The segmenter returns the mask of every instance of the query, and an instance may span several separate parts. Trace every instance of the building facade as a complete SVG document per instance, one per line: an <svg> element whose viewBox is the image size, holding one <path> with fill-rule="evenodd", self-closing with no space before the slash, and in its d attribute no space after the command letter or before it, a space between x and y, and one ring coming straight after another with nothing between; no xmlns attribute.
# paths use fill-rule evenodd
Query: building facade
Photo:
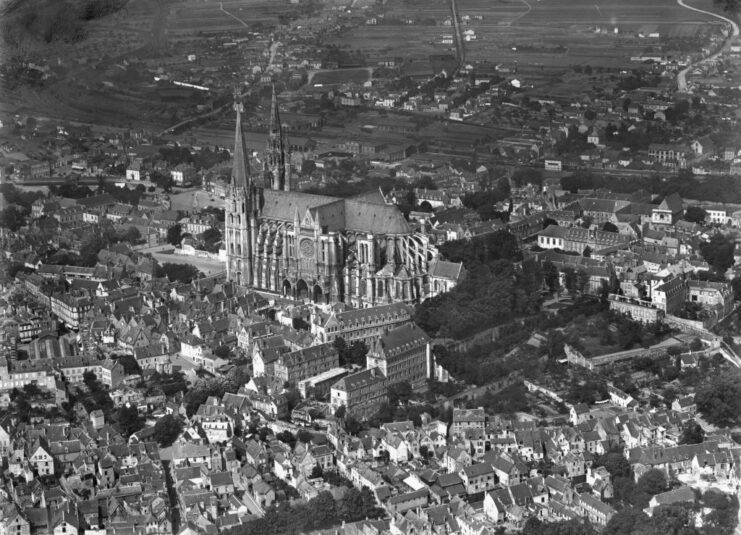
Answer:
<svg viewBox="0 0 741 535"><path fill-rule="evenodd" d="M412 308L402 303L395 303L364 309L353 309L340 312L331 311L326 314L317 308L313 312L311 319L311 333L319 340L323 342L333 341L339 337L349 344L356 341L364 342L369 346L371 341L390 329L411 322Z"/></svg>
<svg viewBox="0 0 741 535"><path fill-rule="evenodd" d="M414 322L392 330L380 337L373 343L367 356L367 368L378 368L386 377L388 386L406 381L417 391L424 389L428 375L428 364L431 359L430 350L430 338Z"/></svg>
<svg viewBox="0 0 741 535"><path fill-rule="evenodd" d="M274 375L283 381L297 385L299 381L315 376L339 366L339 353L332 342L312 346L282 355L278 359L274 365Z"/></svg>

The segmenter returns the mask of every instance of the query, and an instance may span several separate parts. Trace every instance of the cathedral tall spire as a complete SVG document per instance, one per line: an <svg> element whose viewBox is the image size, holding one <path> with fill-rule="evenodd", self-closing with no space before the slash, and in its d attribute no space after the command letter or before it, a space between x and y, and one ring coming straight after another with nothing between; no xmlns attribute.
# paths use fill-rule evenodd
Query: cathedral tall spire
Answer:
<svg viewBox="0 0 741 535"><path fill-rule="evenodd" d="M239 91L235 88L234 101L234 109L236 112L236 121L232 175L231 184L235 187L247 187L249 183L249 178L250 174L249 169L248 152L245 143L245 137L243 131L241 117L244 108Z"/></svg>
<svg viewBox="0 0 741 535"><path fill-rule="evenodd" d="M264 161L265 181L273 190L290 190L290 173L287 173L285 139L283 134L276 92L274 83L272 89L272 99L267 143Z"/></svg>

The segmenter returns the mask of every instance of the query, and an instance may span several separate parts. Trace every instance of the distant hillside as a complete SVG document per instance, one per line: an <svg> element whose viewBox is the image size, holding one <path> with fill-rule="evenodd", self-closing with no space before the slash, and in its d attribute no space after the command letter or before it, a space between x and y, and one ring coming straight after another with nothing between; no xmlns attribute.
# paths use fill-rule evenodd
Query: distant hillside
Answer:
<svg viewBox="0 0 741 535"><path fill-rule="evenodd" d="M83 40L87 35L86 22L114 13L121 9L129 0L8 0L0 6L0 18L2 25L0 32L6 44L18 51L24 52L38 44L71 43Z"/></svg>

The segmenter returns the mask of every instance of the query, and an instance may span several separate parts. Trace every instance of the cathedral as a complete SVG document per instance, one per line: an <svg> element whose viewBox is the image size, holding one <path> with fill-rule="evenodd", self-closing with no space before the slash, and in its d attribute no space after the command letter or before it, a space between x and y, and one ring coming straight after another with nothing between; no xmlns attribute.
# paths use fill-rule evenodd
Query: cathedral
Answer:
<svg viewBox="0 0 741 535"><path fill-rule="evenodd" d="M225 206L225 238L227 258L227 277L241 286L298 300L332 304L341 303L360 308L395 302L416 303L428 297L437 285L430 281L430 267L438 264L438 253L426 235L414 232L396 205L386 203L381 191L346 199L291 191L290 157L280 120L278 105L274 92L271 108L269 130L261 176L252 176L241 122L242 104L235 102L236 122L233 169Z"/></svg>

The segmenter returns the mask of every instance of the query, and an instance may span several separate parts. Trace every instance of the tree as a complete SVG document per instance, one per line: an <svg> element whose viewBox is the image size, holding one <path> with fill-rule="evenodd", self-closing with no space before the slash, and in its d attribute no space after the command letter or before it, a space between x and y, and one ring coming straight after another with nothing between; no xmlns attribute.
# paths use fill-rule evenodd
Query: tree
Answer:
<svg viewBox="0 0 741 535"><path fill-rule="evenodd" d="M589 283L589 276L584 269L581 268L576 271L576 288L579 292L583 294L586 290Z"/></svg>
<svg viewBox="0 0 741 535"><path fill-rule="evenodd" d="M83 381L86 386L91 390L95 390L100 388L100 384L94 371L88 370L83 373Z"/></svg>
<svg viewBox="0 0 741 535"><path fill-rule="evenodd" d="M715 233L708 242L705 242L700 245L700 251L703 257L715 271L722 274L726 272L735 262L734 257L735 242L729 237L724 236L719 233Z"/></svg>
<svg viewBox="0 0 741 535"><path fill-rule="evenodd" d="M618 233L619 231L618 227L613 223L609 221L608 221L603 224L602 229L603 231L607 232Z"/></svg>
<svg viewBox="0 0 741 535"><path fill-rule="evenodd" d="M629 461L626 459L621 451L608 451L608 452L596 458L593 463L594 467L604 466L613 478L620 477L632 477L632 470Z"/></svg>
<svg viewBox="0 0 741 535"><path fill-rule="evenodd" d="M230 347L226 345L219 345L213 352L215 356L225 359L228 359L233 355Z"/></svg>
<svg viewBox="0 0 741 535"><path fill-rule="evenodd" d="M136 407L134 406L121 406L116 413L116 419L125 437L127 437L141 429L144 425L144 420L140 416Z"/></svg>
<svg viewBox="0 0 741 535"><path fill-rule="evenodd" d="M296 435L296 439L300 442L304 443L308 443L312 441L313 437L313 433L304 429L299 429Z"/></svg>
<svg viewBox="0 0 741 535"><path fill-rule="evenodd" d="M13 232L17 232L26 223L24 214L22 210L15 206L11 205L1 212L0 213L0 226L8 229Z"/></svg>
<svg viewBox="0 0 741 535"><path fill-rule="evenodd" d="M179 417L169 414L159 419L155 425L152 437L160 446L165 447L170 446L175 441L182 431L183 427L183 423Z"/></svg>
<svg viewBox="0 0 741 535"><path fill-rule="evenodd" d="M631 503L637 508L642 509L648 506L651 497L667 490L667 480L663 471L658 469L652 469L644 473L636 483L632 496L630 498Z"/></svg>
<svg viewBox="0 0 741 535"><path fill-rule="evenodd" d="M289 431L285 430L277 434L276 437L277 439L293 448L296 442L296 437Z"/></svg>
<svg viewBox="0 0 741 535"><path fill-rule="evenodd" d="M187 264L165 263L157 267L157 277L166 277L171 281L177 281L188 284L189 283L200 275L200 271L194 266Z"/></svg>
<svg viewBox="0 0 741 535"><path fill-rule="evenodd" d="M573 267L568 266L563 269L564 277L564 283L565 287L570 294L575 294L577 289L577 279L576 272Z"/></svg>
<svg viewBox="0 0 741 535"><path fill-rule="evenodd" d="M130 226L127 230L123 236L123 240L133 245L139 243L142 237L140 231L135 226Z"/></svg>
<svg viewBox="0 0 741 535"><path fill-rule="evenodd" d="M333 343L338 352L340 365L357 364L363 366L365 365L365 358L369 349L367 345L362 341L355 341L348 345L342 337L337 337Z"/></svg>
<svg viewBox="0 0 741 535"><path fill-rule="evenodd" d="M588 520L575 519L566 521L554 522L546 522L539 519L535 516L530 516L523 526L521 533L523 535L596 535L597 532Z"/></svg>
<svg viewBox="0 0 741 535"><path fill-rule="evenodd" d="M38 385L34 383L29 383L23 386L23 395L27 398L32 399L40 396L42 392Z"/></svg>
<svg viewBox="0 0 741 535"><path fill-rule="evenodd" d="M203 232L201 236L201 240L203 241L205 251L214 252L218 251L218 245L222 238L220 231L217 228L211 227Z"/></svg>
<svg viewBox="0 0 741 535"><path fill-rule="evenodd" d="M696 422L692 420L688 421L683 430L680 440L680 444L696 444L704 442L705 434L703 428Z"/></svg>
<svg viewBox="0 0 741 535"><path fill-rule="evenodd" d="M698 387L695 399L698 409L710 423L720 426L733 426L741 423L741 370L735 369L724 371L709 377Z"/></svg>
<svg viewBox="0 0 741 535"><path fill-rule="evenodd" d="M344 405L340 405L336 410L334 415L337 419L341 420L345 417L346 413L346 408Z"/></svg>
<svg viewBox="0 0 741 535"><path fill-rule="evenodd" d="M312 471L309 477L312 479L319 478L323 477L323 473L324 473L322 468L321 465L317 464L312 468Z"/></svg>
<svg viewBox="0 0 741 535"><path fill-rule="evenodd" d="M367 518L378 518L384 514L376 505L375 497L367 487L363 487L361 491L355 488L351 488L347 490L341 503L339 513L341 520L348 522L353 522Z"/></svg>
<svg viewBox="0 0 741 535"><path fill-rule="evenodd" d="M127 354L123 354L115 359L123 366L125 375L129 375L138 374L142 372L141 368L133 355Z"/></svg>
<svg viewBox="0 0 741 535"><path fill-rule="evenodd" d="M388 393L389 403L393 406L397 405L398 403L407 404L411 397L413 392L410 383L407 381L403 381L393 384L388 387Z"/></svg>
<svg viewBox="0 0 741 535"><path fill-rule="evenodd" d="M345 421L345 429L348 433L353 434L357 434L362 430L362 426L358 420L351 415L350 416L346 416Z"/></svg>
<svg viewBox="0 0 741 535"><path fill-rule="evenodd" d="M80 248L80 265L85 266L92 267L96 265L98 261L98 255L101 250L106 248L114 242L114 237L107 233L105 234L101 231L100 233L96 233L91 235L85 240Z"/></svg>
<svg viewBox="0 0 741 535"><path fill-rule="evenodd" d="M685 211L683 219L687 221L700 224L704 223L707 215L706 211L702 208L698 206L689 206Z"/></svg>
<svg viewBox="0 0 741 535"><path fill-rule="evenodd" d="M544 280L546 284L551 292L555 292L558 288L559 284L559 273L557 268L551 261L547 261L543 263L542 269Z"/></svg>
<svg viewBox="0 0 741 535"><path fill-rule="evenodd" d="M305 176L309 175L315 171L316 169L316 165L314 161L312 160L304 160L302 163L301 170L301 174Z"/></svg>
<svg viewBox="0 0 741 535"><path fill-rule="evenodd" d="M182 228L180 224L176 224L168 229L167 234L167 242L171 244L176 246L180 245L182 238Z"/></svg>
<svg viewBox="0 0 741 535"><path fill-rule="evenodd" d="M643 512L632 507L625 507L612 516L603 531L603 535L621 535L633 533L635 528L646 522L648 518Z"/></svg>
<svg viewBox="0 0 741 535"><path fill-rule="evenodd" d="M543 182L543 171L539 169L527 168L523 168L513 171L512 178L513 182L519 187L529 183L541 186Z"/></svg>

